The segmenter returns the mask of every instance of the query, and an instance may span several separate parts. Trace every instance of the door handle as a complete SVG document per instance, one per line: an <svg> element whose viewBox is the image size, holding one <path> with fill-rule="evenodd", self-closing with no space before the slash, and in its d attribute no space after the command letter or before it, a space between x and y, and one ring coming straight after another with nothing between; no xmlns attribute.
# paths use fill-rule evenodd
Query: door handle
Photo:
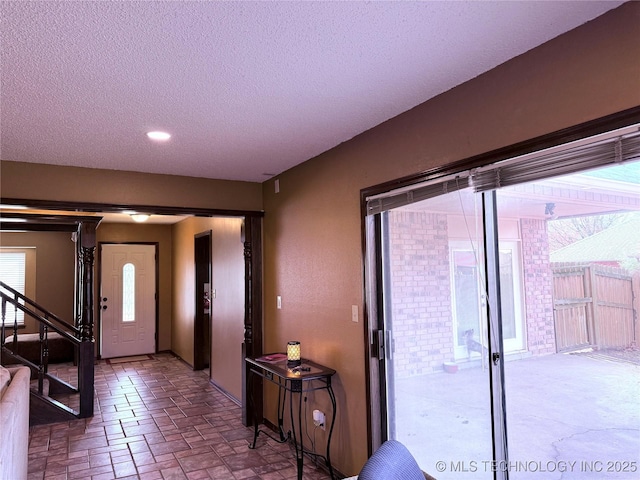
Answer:
<svg viewBox="0 0 640 480"><path fill-rule="evenodd" d="M394 341L391 330L387 330L385 331L386 335L386 340L385 344L386 348L386 353L387 359L392 360L393 360L394 346Z"/></svg>
<svg viewBox="0 0 640 480"><path fill-rule="evenodd" d="M500 353L493 353L492 356L492 358L494 365L498 365L498 364L500 360Z"/></svg>
<svg viewBox="0 0 640 480"><path fill-rule="evenodd" d="M384 330L378 330L377 333L377 341L378 359L381 360L385 358L385 337Z"/></svg>

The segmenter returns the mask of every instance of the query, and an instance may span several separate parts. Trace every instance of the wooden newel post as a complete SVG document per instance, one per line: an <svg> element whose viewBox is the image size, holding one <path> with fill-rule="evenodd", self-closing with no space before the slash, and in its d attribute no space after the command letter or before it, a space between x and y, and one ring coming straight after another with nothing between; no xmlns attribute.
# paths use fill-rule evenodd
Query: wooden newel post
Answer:
<svg viewBox="0 0 640 480"><path fill-rule="evenodd" d="M242 371L242 424L250 427L253 423L252 413L247 411L249 396L250 391L253 398L253 405L258 418L262 419L262 383L261 378L249 375L248 366L243 359L247 357L256 357L262 355L262 280L262 218L258 216L246 216L242 225L241 240L243 244L245 268L245 300L244 341L242 347L242 360L244 364ZM248 382L253 382L250 386Z"/></svg>
<svg viewBox="0 0 640 480"><path fill-rule="evenodd" d="M94 368L95 356L93 327L94 323L94 260L96 245L96 222L83 222L79 227L79 244L78 255L80 279L80 340L81 340L78 365L79 371L78 377L80 396L80 418L93 417L94 389Z"/></svg>

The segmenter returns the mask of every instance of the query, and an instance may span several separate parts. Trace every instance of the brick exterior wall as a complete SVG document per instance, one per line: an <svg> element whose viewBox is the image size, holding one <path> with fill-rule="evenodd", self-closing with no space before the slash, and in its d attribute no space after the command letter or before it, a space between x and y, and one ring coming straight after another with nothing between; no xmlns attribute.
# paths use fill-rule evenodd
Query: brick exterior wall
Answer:
<svg viewBox="0 0 640 480"><path fill-rule="evenodd" d="M449 256L449 245L447 219L445 215L423 212L406 212L392 211L388 215L389 223L390 289L392 304L392 317L395 346L394 353L395 375L401 378L443 370L443 362L453 360L453 329Z"/></svg>
<svg viewBox="0 0 640 480"><path fill-rule="evenodd" d="M553 305L553 273L550 265L548 239L545 220L521 219L521 227L525 304L525 324L527 340L527 350L535 355L555 353L555 335Z"/></svg>
<svg viewBox="0 0 640 480"><path fill-rule="evenodd" d="M424 212L390 211L388 215L390 271L389 276L392 311L391 318L394 335L394 363L396 377L401 378L441 371L444 363L454 359L452 307L448 224L446 215ZM525 308L526 349L534 355L555 353L555 337L553 307L553 275L550 264L546 224L545 220L521 219L521 226Z"/></svg>

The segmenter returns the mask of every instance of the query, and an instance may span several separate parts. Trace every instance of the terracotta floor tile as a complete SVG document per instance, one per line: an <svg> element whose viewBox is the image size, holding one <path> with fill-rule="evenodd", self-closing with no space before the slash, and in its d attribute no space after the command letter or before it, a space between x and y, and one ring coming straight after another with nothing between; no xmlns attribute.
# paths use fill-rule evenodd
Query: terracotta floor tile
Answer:
<svg viewBox="0 0 640 480"><path fill-rule="evenodd" d="M147 442L143 440L144 441L138 441L129 443L128 445L129 449L132 454L139 453L145 453L150 452L149 446L148 446Z"/></svg>
<svg viewBox="0 0 640 480"><path fill-rule="evenodd" d="M285 478L281 473L276 471L273 471L268 473L262 474L260 474L259 477L262 480L281 480Z"/></svg>
<svg viewBox="0 0 640 480"><path fill-rule="evenodd" d="M91 467L94 467L108 465L111 463L111 456L107 453L100 453L102 454L98 454L89 456L89 462Z"/></svg>
<svg viewBox="0 0 640 480"><path fill-rule="evenodd" d="M35 473L39 472L44 473L46 467L47 461L46 457L42 458L43 457L39 458L29 459L28 464L28 473Z"/></svg>
<svg viewBox="0 0 640 480"><path fill-rule="evenodd" d="M68 464L67 466L67 470L68 472L72 472L80 470L85 470L90 468L90 466L89 462L84 462Z"/></svg>
<svg viewBox="0 0 640 480"><path fill-rule="evenodd" d="M144 440L144 438L141 434L137 436L124 436L121 438L113 438L109 437L109 445L127 444L132 443L138 442Z"/></svg>
<svg viewBox="0 0 640 480"><path fill-rule="evenodd" d="M175 467L168 469L163 469L161 472L164 480L188 480L186 475L180 467Z"/></svg>
<svg viewBox="0 0 640 480"><path fill-rule="evenodd" d="M132 454L128 453L125 455L111 456L112 460L112 464L131 462L133 461L132 458L133 460Z"/></svg>
<svg viewBox="0 0 640 480"><path fill-rule="evenodd" d="M233 471L242 469L250 467L255 467L263 465L263 461L262 457L258 454L254 452L246 452L229 455L222 457L226 465Z"/></svg>
<svg viewBox="0 0 640 480"><path fill-rule="evenodd" d="M209 474L206 470L195 470L197 471L188 472L186 477L190 480L207 480L211 478Z"/></svg>
<svg viewBox="0 0 640 480"><path fill-rule="evenodd" d="M200 470L214 467L219 466L224 464L223 460L212 452L208 454L204 455L196 455L182 458L178 460L184 472L190 472L196 470Z"/></svg>
<svg viewBox="0 0 640 480"><path fill-rule="evenodd" d="M73 479L83 480L95 475L99 474L112 473L113 471L111 465L89 468L70 472L68 472L67 476L69 480L75 480Z"/></svg>
<svg viewBox="0 0 640 480"><path fill-rule="evenodd" d="M156 434L150 434L144 435L144 437L148 445L154 445L152 444L162 443L166 442L164 435L162 433L158 433Z"/></svg>
<svg viewBox="0 0 640 480"><path fill-rule="evenodd" d="M160 471L150 471L152 472L140 473L139 474L139 479L142 480L162 480L162 475Z"/></svg>
<svg viewBox="0 0 640 480"><path fill-rule="evenodd" d="M139 466L138 469L139 472L142 473L153 471L160 471L164 469L168 469L172 468L179 467L179 464L177 460L173 459L173 460L162 462L157 462L153 464L143 465Z"/></svg>
<svg viewBox="0 0 640 480"><path fill-rule="evenodd" d="M45 475L46 476L49 474L62 474L67 472L67 468L66 465L51 461L52 462L48 461L46 466Z"/></svg>
<svg viewBox="0 0 640 480"><path fill-rule="evenodd" d="M211 448L207 446L197 448L193 448L193 447L189 450L182 451L175 453L175 457L179 459L182 458L198 455L205 455L214 454Z"/></svg>
<svg viewBox="0 0 640 480"><path fill-rule="evenodd" d="M164 429L163 435L166 443L167 442L182 441L183 439L182 435L179 429L175 428L173 429L167 430L169 429Z"/></svg>
<svg viewBox="0 0 640 480"><path fill-rule="evenodd" d="M166 453L168 454L158 455L160 456L155 456L157 462L163 462L171 460L175 460L175 455L172 453Z"/></svg>
<svg viewBox="0 0 640 480"><path fill-rule="evenodd" d="M45 472L45 480L67 480L67 475L65 474L50 474L47 472Z"/></svg>
<svg viewBox="0 0 640 480"><path fill-rule="evenodd" d="M72 441L69 442L69 451L73 452L73 451L90 449L95 448L108 446L108 442L106 436L98 437Z"/></svg>
<svg viewBox="0 0 640 480"><path fill-rule="evenodd" d="M89 450L89 455L107 452L112 453L117 452L123 450L127 450L127 444L122 444L118 445L111 445L103 447L92 449Z"/></svg>
<svg viewBox="0 0 640 480"><path fill-rule="evenodd" d="M138 467L143 465L147 465L155 463L156 461L155 457L149 452L140 452L138 453L133 453L132 456L134 462Z"/></svg>
<svg viewBox="0 0 640 480"><path fill-rule="evenodd" d="M151 452L155 455L161 455L167 453L176 452L182 450L186 450L190 448L188 444L184 440L180 439L181 440L176 440L150 445Z"/></svg>
<svg viewBox="0 0 640 480"><path fill-rule="evenodd" d="M113 463L113 469L115 473L116 478L126 477L133 475L137 475L136 465L131 461L120 463Z"/></svg>
<svg viewBox="0 0 640 480"><path fill-rule="evenodd" d="M289 445L282 445L260 438L256 451L247 448L254 431L241 425L241 408L209 383L206 372L193 372L186 364L169 354L157 354L154 359L113 365L100 360L95 366L95 409L93 418L31 427L29 443L29 480L66 480L81 479L102 480L280 480L297 478L294 455ZM77 373L71 364L50 365L50 372L73 383ZM325 480L330 476L305 459L304 479Z"/></svg>
<svg viewBox="0 0 640 480"><path fill-rule="evenodd" d="M232 472L224 465L219 466L207 469L211 479L220 480L229 480L234 478Z"/></svg>
<svg viewBox="0 0 640 480"><path fill-rule="evenodd" d="M233 473L233 478L237 480L245 480L254 477L256 477L256 472L252 469L244 469L234 472Z"/></svg>

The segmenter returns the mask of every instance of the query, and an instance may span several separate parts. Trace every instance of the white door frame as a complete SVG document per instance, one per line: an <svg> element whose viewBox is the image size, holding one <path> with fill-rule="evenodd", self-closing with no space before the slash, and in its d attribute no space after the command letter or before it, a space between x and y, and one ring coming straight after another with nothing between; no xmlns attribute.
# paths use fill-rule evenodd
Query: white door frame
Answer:
<svg viewBox="0 0 640 480"><path fill-rule="evenodd" d="M508 339L504 338L504 329L502 339L504 352L507 353L521 351L525 348L524 322L525 316L524 310L523 293L522 258L520 251L520 242L513 240L499 240L499 249L500 253L508 251L512 254L513 299L514 307L515 337Z"/></svg>

